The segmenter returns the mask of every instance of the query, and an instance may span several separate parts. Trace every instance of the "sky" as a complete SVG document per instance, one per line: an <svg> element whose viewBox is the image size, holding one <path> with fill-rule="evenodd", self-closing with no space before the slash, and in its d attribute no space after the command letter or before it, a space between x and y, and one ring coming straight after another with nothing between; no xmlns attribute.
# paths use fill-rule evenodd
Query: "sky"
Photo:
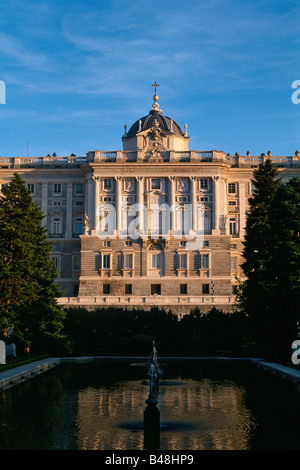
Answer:
<svg viewBox="0 0 300 470"><path fill-rule="evenodd" d="M73 153L80 157L93 150L122 150L122 138L125 123L129 129L136 120L148 114L153 102L153 83L157 81L160 107L165 115L172 118L183 128L186 123L190 141L190 150L219 150L230 153L259 155L271 151L273 155L293 155L300 147L300 104L292 103L292 83L300 78L300 37L299 33L300 5L299 0L180 0L149 1L99 0L7 0L0 5L0 79L5 86L5 101L0 94L0 157L57 155L66 156Z"/></svg>

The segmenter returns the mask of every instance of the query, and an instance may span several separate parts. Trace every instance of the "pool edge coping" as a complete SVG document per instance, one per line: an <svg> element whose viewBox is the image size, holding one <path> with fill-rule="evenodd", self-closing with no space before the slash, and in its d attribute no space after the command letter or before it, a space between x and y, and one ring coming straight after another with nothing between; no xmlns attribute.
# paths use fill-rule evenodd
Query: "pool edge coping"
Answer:
<svg viewBox="0 0 300 470"><path fill-rule="evenodd" d="M100 359L114 359L118 360L122 359L135 360L148 360L149 356L88 356L78 357L51 357L0 372L0 392L4 391L25 381L31 378L47 371L58 365L73 363L80 363L91 362ZM269 361L262 358L236 358L224 356L200 357L182 357L180 356L176 357L160 356L160 360L170 360L174 359L189 360L207 360L212 359L216 360L245 361L249 362L266 371L278 376L295 384L300 384L300 371L288 366L282 365L278 363Z"/></svg>

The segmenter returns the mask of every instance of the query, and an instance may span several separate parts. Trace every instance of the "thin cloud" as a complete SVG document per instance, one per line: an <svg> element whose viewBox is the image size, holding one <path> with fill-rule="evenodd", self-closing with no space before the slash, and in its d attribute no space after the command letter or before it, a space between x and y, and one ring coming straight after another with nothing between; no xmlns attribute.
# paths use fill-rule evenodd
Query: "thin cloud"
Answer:
<svg viewBox="0 0 300 470"><path fill-rule="evenodd" d="M37 70L44 70L49 69L49 62L45 54L33 52L29 50L29 47L26 48L19 39L13 36L4 33L0 33L0 51L3 55L14 59L20 64L29 68Z"/></svg>

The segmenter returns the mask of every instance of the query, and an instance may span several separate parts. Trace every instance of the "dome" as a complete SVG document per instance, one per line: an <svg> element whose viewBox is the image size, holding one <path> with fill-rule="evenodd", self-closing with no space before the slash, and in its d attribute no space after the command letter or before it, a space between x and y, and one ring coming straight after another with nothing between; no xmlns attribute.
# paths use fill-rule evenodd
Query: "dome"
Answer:
<svg viewBox="0 0 300 470"><path fill-rule="evenodd" d="M158 103L159 98L156 92L156 89L159 85L155 82L153 86L155 87L155 93L153 97L153 103L148 115L144 116L139 119L127 130L127 126L125 123L124 127L125 131L122 137L123 147L124 151L139 151L152 148L152 151L158 151L159 146L169 151L188 151L189 137L187 133L187 125L184 126L184 132L178 124L171 118L164 115ZM138 158L142 158L140 154Z"/></svg>
<svg viewBox="0 0 300 470"><path fill-rule="evenodd" d="M151 109L148 115L141 118L134 123L129 130L126 136L128 138L134 137L138 133L147 129L149 129L155 126L155 120L158 124L158 127L168 133L172 133L178 136L184 136L184 133L180 127L175 121L168 117L163 115L161 110Z"/></svg>
<svg viewBox="0 0 300 470"><path fill-rule="evenodd" d="M141 118L134 123L129 130L127 134L126 130L123 138L130 138L135 137L138 133L156 126L167 133L171 133L181 137L186 135L182 130L178 124L172 119L166 116L164 116L157 102L159 98L157 94L156 89L159 85L155 82L154 86L155 88L155 93L153 97L154 102L150 110L148 115Z"/></svg>

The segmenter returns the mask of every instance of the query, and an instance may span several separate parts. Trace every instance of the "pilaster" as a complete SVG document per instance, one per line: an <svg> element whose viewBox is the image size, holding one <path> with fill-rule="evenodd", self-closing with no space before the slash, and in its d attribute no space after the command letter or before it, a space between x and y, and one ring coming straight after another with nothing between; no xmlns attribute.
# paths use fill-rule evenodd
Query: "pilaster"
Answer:
<svg viewBox="0 0 300 470"><path fill-rule="evenodd" d="M48 184L47 182L43 182L42 185L42 202L41 207L42 205L42 211L44 215L44 217L42 223L45 226L47 226L48 200Z"/></svg>
<svg viewBox="0 0 300 470"><path fill-rule="evenodd" d="M66 225L65 238L72 238L72 205L73 187L73 183L68 181L67 186L67 192L66 211Z"/></svg>

